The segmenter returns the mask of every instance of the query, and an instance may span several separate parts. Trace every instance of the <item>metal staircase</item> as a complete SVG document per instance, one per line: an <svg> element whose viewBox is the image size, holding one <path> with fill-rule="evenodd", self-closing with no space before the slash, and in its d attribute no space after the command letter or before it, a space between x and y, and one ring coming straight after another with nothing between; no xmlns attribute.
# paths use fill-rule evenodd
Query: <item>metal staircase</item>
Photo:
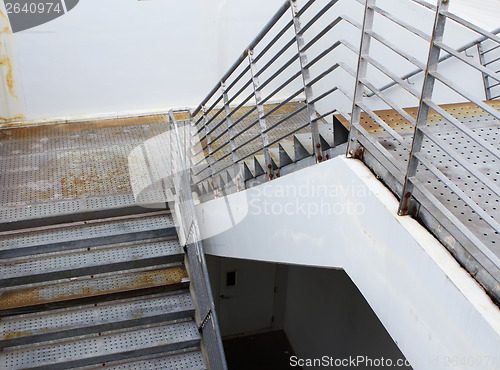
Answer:
<svg viewBox="0 0 500 370"><path fill-rule="evenodd" d="M132 215L94 219L67 224L3 232L0 238L1 276L0 314L1 342L0 362L5 369L31 368L63 369L79 367L92 368L114 367L123 362L129 368L206 368L201 349L201 336L194 319L195 309L189 289L190 282L184 262L185 254L178 240L170 211L158 211Z"/></svg>

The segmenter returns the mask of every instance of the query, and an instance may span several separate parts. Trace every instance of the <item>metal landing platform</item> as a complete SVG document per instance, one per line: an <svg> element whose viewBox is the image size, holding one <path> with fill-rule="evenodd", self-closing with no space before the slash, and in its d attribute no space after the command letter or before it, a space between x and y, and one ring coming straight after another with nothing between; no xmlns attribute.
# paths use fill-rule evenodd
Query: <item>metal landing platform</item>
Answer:
<svg viewBox="0 0 500 370"><path fill-rule="evenodd" d="M166 130L166 117L162 115L73 123L51 124L29 127L9 128L0 130L0 222L10 222L35 218L131 206L135 204L128 173L128 155L132 149L146 140L161 133Z"/></svg>

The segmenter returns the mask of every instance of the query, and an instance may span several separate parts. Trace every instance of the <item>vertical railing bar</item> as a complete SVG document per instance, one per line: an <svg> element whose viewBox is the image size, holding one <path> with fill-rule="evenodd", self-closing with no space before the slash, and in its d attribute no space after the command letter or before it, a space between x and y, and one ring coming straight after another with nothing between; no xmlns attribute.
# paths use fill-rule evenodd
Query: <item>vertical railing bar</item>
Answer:
<svg viewBox="0 0 500 370"><path fill-rule="evenodd" d="M447 10L449 4L449 0L440 0L436 9L435 18L428 56L421 96L418 110L416 123L414 129L412 145L406 173L398 211L399 215L417 214L418 210L418 204L413 197L414 186L410 179L416 175L419 162L416 153L420 152L424 136L423 132L418 128L424 127L427 123L430 108L426 101L431 100L435 82L435 77L429 72L436 72L439 62L441 48L435 44L443 39L446 20L446 16L441 14Z"/></svg>
<svg viewBox="0 0 500 370"><path fill-rule="evenodd" d="M348 139L347 156L358 158L362 157L362 150L358 138L361 134L357 127L359 127L362 110L359 104L362 103L364 92L364 84L360 81L366 78L368 63L363 56L369 54L371 39L371 32L373 25L375 0L366 0L362 27L359 51L355 85L349 133Z"/></svg>
<svg viewBox="0 0 500 370"><path fill-rule="evenodd" d="M491 100L491 92L489 87L488 76L483 72L481 72L482 76L485 93L486 100ZM482 45L481 43L477 43L477 46L480 64L484 66L485 66L485 60Z"/></svg>
<svg viewBox="0 0 500 370"><path fill-rule="evenodd" d="M266 120L264 117L265 114L264 109L262 102L262 96L259 83L259 80L257 76L257 72L258 70L255 63L253 54L254 54L253 50L249 48L248 53L248 59L250 64L250 68L253 86L254 90L255 106L257 111L259 123L260 134L262 142L262 146L265 160L265 165L267 168L268 174L268 178L270 181L273 177L273 171L270 152L268 147L269 143L268 135L264 132L267 128Z"/></svg>
<svg viewBox="0 0 500 370"><path fill-rule="evenodd" d="M299 57L299 61L303 82L307 108L309 125L311 130L312 142L315 160L320 163L323 157L318 126L318 122L314 119L316 116L316 111L315 106L312 102L314 98L313 94L313 90L311 82L310 71L306 66L308 63L306 54L303 50L305 45L305 41L301 32L301 28L302 28L298 10L296 0L290 0L292 15L294 23L295 37L297 45ZM334 4L336 1L332 1Z"/></svg>

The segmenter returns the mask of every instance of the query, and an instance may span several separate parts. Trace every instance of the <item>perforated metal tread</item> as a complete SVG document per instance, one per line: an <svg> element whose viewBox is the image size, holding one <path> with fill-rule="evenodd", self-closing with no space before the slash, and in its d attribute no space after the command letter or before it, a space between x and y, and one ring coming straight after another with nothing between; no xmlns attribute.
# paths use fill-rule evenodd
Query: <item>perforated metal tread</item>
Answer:
<svg viewBox="0 0 500 370"><path fill-rule="evenodd" d="M117 370L155 369L182 370L202 370L207 368L204 363L202 354L200 350L196 350L179 353L169 354L168 357L164 355L156 356L151 356L135 361L122 361L112 362L92 366L77 368L81 370L104 369Z"/></svg>
<svg viewBox="0 0 500 370"><path fill-rule="evenodd" d="M0 258L12 258L39 253L47 253L67 249L87 248L97 245L104 245L137 240L175 235L175 230L170 212L161 212L159 214L100 220L85 222L81 222L59 227L7 233L0 234Z"/></svg>
<svg viewBox="0 0 500 370"><path fill-rule="evenodd" d="M197 326L193 320L167 324L158 324L132 330L124 330L107 333L95 334L59 341L49 342L45 344L32 346L22 346L4 349L0 354L0 361L6 369L22 369L35 367L41 369L64 369L103 363L129 358L162 353L189 348L198 347L200 342L200 337Z"/></svg>
<svg viewBox="0 0 500 370"><path fill-rule="evenodd" d="M184 259L184 252L177 239L167 238L160 238L139 242L131 242L102 247L90 247L76 250L43 254L32 256L7 259L0 261L0 288L17 285L34 283L43 281L109 272L144 267L151 265L180 262Z"/></svg>
<svg viewBox="0 0 500 370"><path fill-rule="evenodd" d="M59 339L109 331L123 328L187 318L194 316L194 307L189 291L177 291L121 300L54 310L14 316L3 318L0 322L0 348L37 343Z"/></svg>
<svg viewBox="0 0 500 370"><path fill-rule="evenodd" d="M188 275L184 265L178 264L173 266L157 267L122 273L118 273L104 274L96 276L87 276L50 283L31 285L33 286L6 288L2 289L0 296L0 310L8 312L19 308L42 305L57 302L71 301L84 298L101 296L123 292L150 288L155 287L180 284L188 280Z"/></svg>

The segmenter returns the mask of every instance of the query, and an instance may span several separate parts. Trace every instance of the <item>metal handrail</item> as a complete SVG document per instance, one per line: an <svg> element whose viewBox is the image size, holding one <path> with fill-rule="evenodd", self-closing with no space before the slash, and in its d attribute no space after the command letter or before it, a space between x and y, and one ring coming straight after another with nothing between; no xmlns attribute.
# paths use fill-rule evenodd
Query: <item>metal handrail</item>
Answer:
<svg viewBox="0 0 500 370"><path fill-rule="evenodd" d="M206 353L207 365L209 369L223 370L227 368L221 337L216 315L204 253L191 190L191 182L189 172L191 164L191 126L189 122L184 126L183 136L181 135L179 125L172 110L170 111L169 136L171 152L170 159L171 174L175 191L175 199L171 207L176 218L179 238L182 245L186 248L189 264L191 283L196 296L195 303L198 315L198 321L199 329L202 335L203 347Z"/></svg>

